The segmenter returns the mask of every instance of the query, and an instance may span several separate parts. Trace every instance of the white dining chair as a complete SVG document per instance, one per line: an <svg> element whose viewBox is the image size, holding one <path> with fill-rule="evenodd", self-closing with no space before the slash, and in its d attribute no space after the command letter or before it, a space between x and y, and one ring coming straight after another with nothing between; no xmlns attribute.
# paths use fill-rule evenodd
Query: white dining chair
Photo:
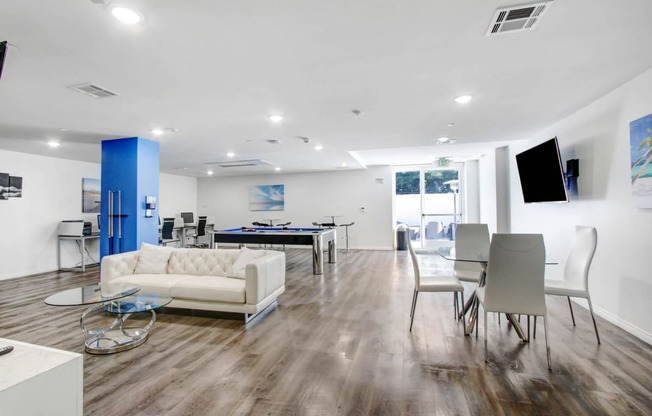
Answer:
<svg viewBox="0 0 652 416"><path fill-rule="evenodd" d="M413 266L415 282L413 297L410 313L410 333L412 329L415 312L419 292L453 292L454 298L454 318L458 318L460 305L464 306L464 298L463 294L464 288L457 278L451 275L421 275L418 259L410 239L408 237L408 247ZM466 325L464 316L462 313L463 321L463 331ZM458 293L462 299L458 302Z"/></svg>
<svg viewBox="0 0 652 416"><path fill-rule="evenodd" d="M487 312L494 312L512 314L521 314L537 316L543 316L544 324L548 369L551 370L551 360L548 331L547 311L544 290L545 262L545 248L542 234L493 234L491 239L485 286L476 289L476 293L483 310L484 339L485 361L487 361Z"/></svg>
<svg viewBox="0 0 652 416"><path fill-rule="evenodd" d="M563 274L563 280L545 279L545 293L549 295L565 296L568 300L573 326L576 326L572 305L570 298L573 297L583 298L587 300L597 339L598 344L601 343L595 318L588 286L589 271L597 245L597 229L591 226L576 226L575 239L572 247L568 254L565 264ZM536 331L536 319L534 331Z"/></svg>
<svg viewBox="0 0 652 416"><path fill-rule="evenodd" d="M479 254L483 253L486 255L489 251L490 238L487 224L477 223L459 223L457 227L455 242L455 249L456 255L460 258L474 258ZM479 262L454 261L454 275L459 281L478 283L481 276L482 268Z"/></svg>

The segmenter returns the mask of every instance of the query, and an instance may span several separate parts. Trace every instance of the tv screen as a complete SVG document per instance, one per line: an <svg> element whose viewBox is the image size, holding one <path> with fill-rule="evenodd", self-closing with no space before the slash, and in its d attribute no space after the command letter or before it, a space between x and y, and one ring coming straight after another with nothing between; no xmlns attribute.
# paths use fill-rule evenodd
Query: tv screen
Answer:
<svg viewBox="0 0 652 416"><path fill-rule="evenodd" d="M554 138L516 155L516 161L525 203L554 202L568 202L565 178L562 166L557 139L555 136Z"/></svg>
<svg viewBox="0 0 652 416"><path fill-rule="evenodd" d="M7 41L4 41L0 42L0 78L2 75L2 71L5 59L7 48Z"/></svg>

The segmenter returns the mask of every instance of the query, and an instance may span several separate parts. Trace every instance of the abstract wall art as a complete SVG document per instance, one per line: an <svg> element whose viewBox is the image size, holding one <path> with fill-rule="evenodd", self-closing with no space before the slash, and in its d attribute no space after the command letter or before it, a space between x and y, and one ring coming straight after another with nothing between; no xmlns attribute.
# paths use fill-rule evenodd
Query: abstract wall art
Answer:
<svg viewBox="0 0 652 416"><path fill-rule="evenodd" d="M251 186L249 190L249 195L250 211L283 211L285 198L284 185L265 185Z"/></svg>

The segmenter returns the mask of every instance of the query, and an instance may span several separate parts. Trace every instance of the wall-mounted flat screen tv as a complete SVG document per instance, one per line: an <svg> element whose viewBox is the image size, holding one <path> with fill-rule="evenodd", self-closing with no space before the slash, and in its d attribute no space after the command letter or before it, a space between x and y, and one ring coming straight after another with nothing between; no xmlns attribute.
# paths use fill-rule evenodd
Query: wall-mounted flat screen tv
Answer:
<svg viewBox="0 0 652 416"><path fill-rule="evenodd" d="M547 141L516 155L517 166L522 190L525 203L558 202L568 202L568 198L565 177L563 170L557 139L556 137Z"/></svg>

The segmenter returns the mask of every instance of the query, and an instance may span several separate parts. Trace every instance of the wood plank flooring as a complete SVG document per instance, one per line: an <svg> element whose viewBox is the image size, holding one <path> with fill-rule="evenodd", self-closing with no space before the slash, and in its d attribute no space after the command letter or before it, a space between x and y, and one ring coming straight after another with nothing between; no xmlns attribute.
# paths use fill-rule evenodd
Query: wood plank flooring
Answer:
<svg viewBox="0 0 652 416"><path fill-rule="evenodd" d="M337 264L325 264L324 276L312 276L311 258L304 249L287 249L287 291L278 299L278 306L247 326L240 321L200 315L160 313L148 341L136 349L108 356L84 355L84 410L87 415L478 415L652 415L652 347L602 319L597 319L603 344L597 345L588 311L576 306L577 327L573 327L565 298L548 297L553 372L547 371L543 324L539 324L539 338L523 344L503 318L500 326L495 316L489 316L489 362L484 362L482 324L480 338L464 336L461 322L453 319L452 294L423 294L419 297L413 331L409 332L409 310L413 288L413 275L407 252L377 251L355 251L340 253ZM97 267L84 273L58 272L0 281L0 337L82 353L85 336L79 329L79 318L85 307L51 307L42 302L51 293L98 281ZM432 256L423 258L428 268L446 273L452 266L444 260Z"/></svg>

